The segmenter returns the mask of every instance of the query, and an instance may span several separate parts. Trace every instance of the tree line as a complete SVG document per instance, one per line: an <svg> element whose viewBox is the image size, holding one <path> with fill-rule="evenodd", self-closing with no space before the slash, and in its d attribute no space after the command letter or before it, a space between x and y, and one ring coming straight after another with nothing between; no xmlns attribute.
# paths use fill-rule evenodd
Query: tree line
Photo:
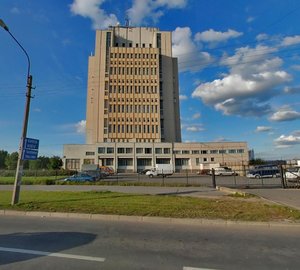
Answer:
<svg viewBox="0 0 300 270"><path fill-rule="evenodd" d="M62 159L58 156L47 157L45 156L39 156L37 160L24 160L23 163L23 168L25 169L34 170L47 169L51 170L56 170L61 169L61 168L63 164ZM14 152L10 153L4 150L0 150L0 169L7 170L15 170L17 166L18 156L18 152Z"/></svg>

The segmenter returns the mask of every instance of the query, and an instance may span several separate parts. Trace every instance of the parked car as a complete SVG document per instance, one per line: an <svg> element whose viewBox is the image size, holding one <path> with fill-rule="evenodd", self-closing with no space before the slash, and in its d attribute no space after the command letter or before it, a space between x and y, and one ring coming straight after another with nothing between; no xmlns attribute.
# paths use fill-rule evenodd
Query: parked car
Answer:
<svg viewBox="0 0 300 270"><path fill-rule="evenodd" d="M64 179L64 181L69 182L67 181L74 182L94 182L95 180L95 178L94 177L89 175L85 173L79 173L74 175L73 175Z"/></svg>
<svg viewBox="0 0 300 270"><path fill-rule="evenodd" d="M151 170L149 169L145 169L141 171L140 170L139 174L145 174L149 171Z"/></svg>
<svg viewBox="0 0 300 270"><path fill-rule="evenodd" d="M280 172L277 166L275 165L260 165L262 166L257 166L253 169L249 170L248 174L246 176L249 178L265 178L280 177Z"/></svg>
<svg viewBox="0 0 300 270"><path fill-rule="evenodd" d="M215 169L214 167L215 173L215 175L218 176L230 176L237 175L237 173L230 168L226 167L216 167ZM211 169L208 174L210 174L211 176L212 172Z"/></svg>
<svg viewBox="0 0 300 270"><path fill-rule="evenodd" d="M288 168L286 172L285 171L285 175L286 179L291 180L295 180L300 179L300 167L291 167L293 168Z"/></svg>

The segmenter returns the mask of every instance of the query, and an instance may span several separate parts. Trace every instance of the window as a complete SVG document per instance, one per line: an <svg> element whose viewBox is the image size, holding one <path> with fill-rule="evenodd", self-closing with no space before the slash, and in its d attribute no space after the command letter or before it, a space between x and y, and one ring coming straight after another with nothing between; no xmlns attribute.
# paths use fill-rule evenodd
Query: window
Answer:
<svg viewBox="0 0 300 270"><path fill-rule="evenodd" d="M118 158L118 166L132 166L133 164L133 159L129 158Z"/></svg>
<svg viewBox="0 0 300 270"><path fill-rule="evenodd" d="M228 153L233 154L237 153L236 152L236 149L230 149L229 148Z"/></svg>
<svg viewBox="0 0 300 270"><path fill-rule="evenodd" d="M104 154L105 152L105 147L99 147L98 150L98 154Z"/></svg>
<svg viewBox="0 0 300 270"><path fill-rule="evenodd" d="M219 154L225 154L226 152L226 150L222 149L223 150L219 150Z"/></svg>
<svg viewBox="0 0 300 270"><path fill-rule="evenodd" d="M107 147L107 154L113 154L114 152L114 148L112 147Z"/></svg>
<svg viewBox="0 0 300 270"><path fill-rule="evenodd" d="M117 148L117 153L125 153L125 149L123 148Z"/></svg>
<svg viewBox="0 0 300 270"><path fill-rule="evenodd" d="M136 153L138 154L142 154L143 152L143 148L136 148Z"/></svg>
<svg viewBox="0 0 300 270"><path fill-rule="evenodd" d="M171 153L171 149L169 148L164 148L164 154L170 154Z"/></svg>
<svg viewBox="0 0 300 270"><path fill-rule="evenodd" d="M96 155L95 154L95 152L86 152L86 156Z"/></svg>
<svg viewBox="0 0 300 270"><path fill-rule="evenodd" d="M211 162L214 162L215 160L213 156L211 159Z"/></svg>
<svg viewBox="0 0 300 270"><path fill-rule="evenodd" d="M191 159L187 158L178 158L176 159L175 160L175 165L178 166L188 166L189 164L189 160Z"/></svg>
<svg viewBox="0 0 300 270"><path fill-rule="evenodd" d="M196 158L196 165L199 166L200 164L200 158Z"/></svg>
<svg viewBox="0 0 300 270"><path fill-rule="evenodd" d="M126 148L126 153L129 154L133 152L133 149L131 148Z"/></svg>
<svg viewBox="0 0 300 270"><path fill-rule="evenodd" d="M200 151L198 150L192 150L192 154L200 154Z"/></svg>
<svg viewBox="0 0 300 270"><path fill-rule="evenodd" d="M190 154L190 151L188 150L182 150L182 154Z"/></svg>
<svg viewBox="0 0 300 270"><path fill-rule="evenodd" d="M152 152L152 148L145 148L145 154L151 154Z"/></svg>
<svg viewBox="0 0 300 270"><path fill-rule="evenodd" d="M217 154L218 152L218 150L210 150L210 153L213 154Z"/></svg>
<svg viewBox="0 0 300 270"><path fill-rule="evenodd" d="M244 149L237 149L237 153L244 153Z"/></svg>
<svg viewBox="0 0 300 270"><path fill-rule="evenodd" d="M201 154L207 154L208 151L206 150L201 150Z"/></svg>
<svg viewBox="0 0 300 270"><path fill-rule="evenodd" d="M174 154L181 154L181 151L179 150L174 150Z"/></svg>
<svg viewBox="0 0 300 270"><path fill-rule="evenodd" d="M162 148L155 148L155 154L162 154Z"/></svg>

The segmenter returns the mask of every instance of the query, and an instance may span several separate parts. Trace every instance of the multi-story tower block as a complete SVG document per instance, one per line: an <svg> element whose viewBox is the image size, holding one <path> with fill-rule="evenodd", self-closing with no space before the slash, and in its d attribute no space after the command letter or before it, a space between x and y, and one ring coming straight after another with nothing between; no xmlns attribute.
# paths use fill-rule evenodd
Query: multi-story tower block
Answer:
<svg viewBox="0 0 300 270"><path fill-rule="evenodd" d="M104 142L181 142L181 134L179 104L178 75L178 67L177 58L172 58L172 43L171 32L160 30L156 28L113 26L106 30L96 30L95 54L89 57L86 127L86 138L87 144L92 144Z"/></svg>

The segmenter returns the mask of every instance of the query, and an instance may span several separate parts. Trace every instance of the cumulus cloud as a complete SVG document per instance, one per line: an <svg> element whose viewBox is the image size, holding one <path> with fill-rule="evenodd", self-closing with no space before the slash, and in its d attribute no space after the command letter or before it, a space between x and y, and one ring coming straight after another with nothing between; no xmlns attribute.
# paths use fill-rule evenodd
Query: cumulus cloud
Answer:
<svg viewBox="0 0 300 270"><path fill-rule="evenodd" d="M192 125L194 126L190 126L186 127L186 130L192 132L200 132L204 130L204 128L200 126Z"/></svg>
<svg viewBox="0 0 300 270"><path fill-rule="evenodd" d="M72 14L77 15L78 15L91 19L93 23L93 28L96 29L103 29L107 28L111 25L115 25L119 22L115 14L107 14L104 10L100 8L101 6L105 1L106 0L74 0L70 7Z"/></svg>
<svg viewBox="0 0 300 270"><path fill-rule="evenodd" d="M184 101L182 100L187 100L188 98L188 96L186 95L179 95L179 100Z"/></svg>
<svg viewBox="0 0 300 270"><path fill-rule="evenodd" d="M269 39L269 36L267 34L263 33L260 34L259 33L256 37L256 40L259 41L263 41Z"/></svg>
<svg viewBox="0 0 300 270"><path fill-rule="evenodd" d="M268 126L257 126L256 130L254 131L259 132L268 132L273 130L272 127Z"/></svg>
<svg viewBox="0 0 300 270"><path fill-rule="evenodd" d="M293 87L285 87L284 89L284 93L289 94L300 94L300 86L295 86Z"/></svg>
<svg viewBox="0 0 300 270"><path fill-rule="evenodd" d="M210 54L206 52L199 51L196 44L193 42L191 29L188 27L177 27L172 33L172 48L173 56L178 58L179 71L188 71L186 70L195 71L205 67L207 65L213 60Z"/></svg>
<svg viewBox="0 0 300 270"><path fill-rule="evenodd" d="M274 142L277 148L284 148L289 147L300 144L300 136L299 131L296 131L289 135L282 135L274 140Z"/></svg>
<svg viewBox="0 0 300 270"><path fill-rule="evenodd" d="M221 32L213 30L214 29L209 29L209 30L202 32L198 32L195 36L195 40L198 41L211 43L215 43L224 42L230 39L239 37L240 36L244 33L235 31L236 30L229 29L225 32Z"/></svg>
<svg viewBox="0 0 300 270"><path fill-rule="evenodd" d="M281 45L284 46L290 46L295 45L300 43L300 35L297 35L293 36L285 37L282 41Z"/></svg>
<svg viewBox="0 0 300 270"><path fill-rule="evenodd" d="M233 56L224 56L221 62L222 65L228 66L230 70L229 74L225 74L223 78L201 84L192 92L192 97L197 98L201 98L204 103L211 106L214 106L216 110L220 110L226 115L255 116L261 116L271 112L271 108L268 102L271 98L280 92L275 90L281 85L291 80L291 76L286 72L280 69L283 61L278 57L272 57L271 53L277 49L259 45L255 48L244 47L237 49Z"/></svg>
<svg viewBox="0 0 300 270"><path fill-rule="evenodd" d="M192 117L193 119L197 119L201 118L201 114L199 113L195 113Z"/></svg>
<svg viewBox="0 0 300 270"><path fill-rule="evenodd" d="M287 106L285 106L278 111L273 114L269 119L272 121L282 122L285 121L291 121L295 120L300 119L300 112L293 110Z"/></svg>
<svg viewBox="0 0 300 270"><path fill-rule="evenodd" d="M139 25L148 18L155 22L164 14L164 9L174 9L183 8L187 5L187 0L155 0L157 1L151 0L134 0L133 2L133 6L129 9L127 10L127 14L130 20L131 24L135 25Z"/></svg>
<svg viewBox="0 0 300 270"><path fill-rule="evenodd" d="M77 133L84 134L86 131L86 120L83 120L79 121L79 122L75 124L75 128Z"/></svg>

